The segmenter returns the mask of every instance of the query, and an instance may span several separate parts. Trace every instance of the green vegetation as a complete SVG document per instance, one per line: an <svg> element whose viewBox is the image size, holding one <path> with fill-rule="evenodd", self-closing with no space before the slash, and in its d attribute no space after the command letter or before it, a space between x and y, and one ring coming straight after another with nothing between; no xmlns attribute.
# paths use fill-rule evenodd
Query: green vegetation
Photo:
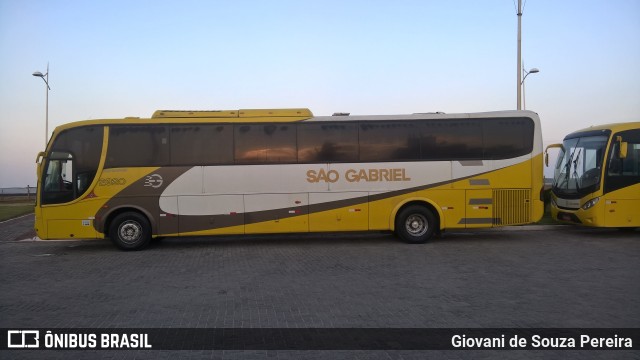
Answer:
<svg viewBox="0 0 640 360"><path fill-rule="evenodd" d="M22 202L23 203L0 203L0 221L4 221L10 219L26 214L33 213L34 211L34 204Z"/></svg>

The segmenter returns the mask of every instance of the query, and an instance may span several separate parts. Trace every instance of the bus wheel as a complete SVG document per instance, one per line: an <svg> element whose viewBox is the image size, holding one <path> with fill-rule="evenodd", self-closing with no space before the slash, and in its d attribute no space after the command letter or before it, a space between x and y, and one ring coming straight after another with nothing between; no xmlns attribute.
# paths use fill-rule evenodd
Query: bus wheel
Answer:
<svg viewBox="0 0 640 360"><path fill-rule="evenodd" d="M123 250L139 250L147 246L151 239L151 228L149 222L146 217L139 213L135 212L126 212L116 216L111 223L109 230L109 236L116 246Z"/></svg>
<svg viewBox="0 0 640 360"><path fill-rule="evenodd" d="M412 205L400 211L396 218L396 222L395 227L397 235L406 242L416 244L425 242L433 236L436 224L435 217L431 211L422 206Z"/></svg>

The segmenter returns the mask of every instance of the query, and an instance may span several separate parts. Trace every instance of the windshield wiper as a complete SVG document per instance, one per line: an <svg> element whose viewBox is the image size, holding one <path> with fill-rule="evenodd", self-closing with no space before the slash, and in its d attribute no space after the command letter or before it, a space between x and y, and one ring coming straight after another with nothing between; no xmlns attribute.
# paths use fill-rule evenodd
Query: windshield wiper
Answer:
<svg viewBox="0 0 640 360"><path fill-rule="evenodd" d="M557 184L557 188L562 188L562 186L566 183L567 183L567 187L566 187L568 190L568 170L566 170L566 165L565 168L565 172L560 174Z"/></svg>
<svg viewBox="0 0 640 360"><path fill-rule="evenodd" d="M578 148L574 148L574 149L571 153L567 162L565 166L565 173L564 178L562 184L566 183L566 187L567 191L569 189L570 177L573 162L573 158L577 149Z"/></svg>
<svg viewBox="0 0 640 360"><path fill-rule="evenodd" d="M582 148L580 148L575 159L573 161L573 173L572 175L575 179L576 187L576 189L579 193L580 189L579 178L577 172L577 164L580 158Z"/></svg>
<svg viewBox="0 0 640 360"><path fill-rule="evenodd" d="M578 139L578 140L574 146L573 145L573 150L570 155L568 161L566 162L564 176L560 182L558 184L558 188L560 188L566 183L566 188L564 189L569 190L570 177L571 172L572 164L574 164L574 169L577 169L577 158L575 162L574 161L574 155L576 155L576 151L578 150L578 145L582 139ZM562 172L561 175L562 177Z"/></svg>

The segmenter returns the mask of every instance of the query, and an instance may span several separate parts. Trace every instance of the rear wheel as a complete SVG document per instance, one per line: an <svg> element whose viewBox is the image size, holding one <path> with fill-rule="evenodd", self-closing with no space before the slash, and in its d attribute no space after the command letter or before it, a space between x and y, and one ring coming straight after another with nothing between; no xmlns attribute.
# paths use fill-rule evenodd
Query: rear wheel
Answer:
<svg viewBox="0 0 640 360"><path fill-rule="evenodd" d="M116 216L111 223L109 230L109 236L116 246L123 250L139 250L147 246L151 239L151 228L148 219L142 214L135 212L126 212Z"/></svg>
<svg viewBox="0 0 640 360"><path fill-rule="evenodd" d="M399 212L396 218L395 230L397 235L403 240L408 243L424 243L432 237L435 231L436 223L436 218L430 210L422 206L416 205L411 205Z"/></svg>

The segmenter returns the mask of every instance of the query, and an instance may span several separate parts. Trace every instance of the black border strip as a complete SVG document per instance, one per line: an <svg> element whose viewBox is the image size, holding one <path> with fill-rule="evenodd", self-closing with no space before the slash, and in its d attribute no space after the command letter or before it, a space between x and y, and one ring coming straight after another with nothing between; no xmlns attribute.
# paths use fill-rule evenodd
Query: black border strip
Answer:
<svg viewBox="0 0 640 360"><path fill-rule="evenodd" d="M0 350L45 350L49 349L96 350L134 349L159 350L640 350L640 328L634 328L432 328L199 328L83 328L11 329L3 328L0 332ZM28 344L30 348L19 348Z"/></svg>

